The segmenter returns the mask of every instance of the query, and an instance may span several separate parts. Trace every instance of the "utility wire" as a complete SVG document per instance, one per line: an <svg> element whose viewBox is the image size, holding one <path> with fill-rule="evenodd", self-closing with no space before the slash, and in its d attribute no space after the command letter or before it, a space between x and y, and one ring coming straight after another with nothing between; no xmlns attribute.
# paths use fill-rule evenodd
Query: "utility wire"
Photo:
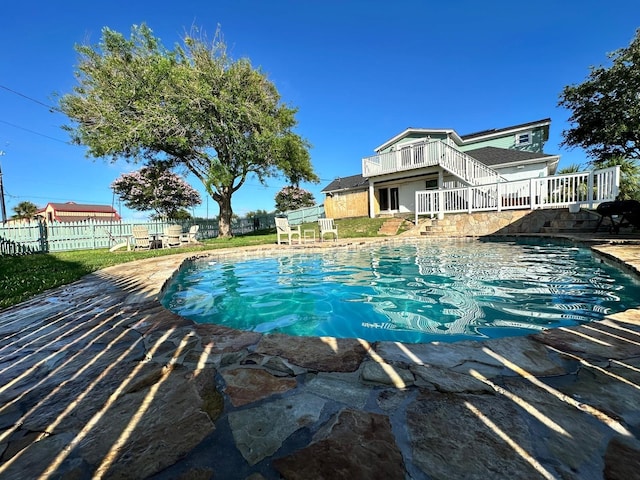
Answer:
<svg viewBox="0 0 640 480"><path fill-rule="evenodd" d="M62 112L59 108L46 104L36 99L24 94L5 86L0 84L0 88L1 88L14 94L21 97L40 105L48 109L51 113L56 112Z"/></svg>
<svg viewBox="0 0 640 480"><path fill-rule="evenodd" d="M0 119L0 123L3 123L12 127L26 131L33 134L37 135L62 143L69 145L71 145L70 143L57 138L52 137L21 126L12 123L7 121L3 120Z"/></svg>
<svg viewBox="0 0 640 480"><path fill-rule="evenodd" d="M0 84L0 88L10 92L42 106L46 108L51 112L58 112L62 113L60 109L56 107L49 105L27 95ZM0 119L0 122L4 123L13 127L38 135L66 144L71 144L65 141L42 134L26 128L11 123ZM333 179L325 179L321 178L320 181L326 182L335 180ZM265 188L271 188L270 186Z"/></svg>

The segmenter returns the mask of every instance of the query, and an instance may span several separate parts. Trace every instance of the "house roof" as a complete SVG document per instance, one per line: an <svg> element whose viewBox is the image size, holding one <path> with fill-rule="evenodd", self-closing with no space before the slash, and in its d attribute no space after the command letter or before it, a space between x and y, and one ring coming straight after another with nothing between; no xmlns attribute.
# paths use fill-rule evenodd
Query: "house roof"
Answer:
<svg viewBox="0 0 640 480"><path fill-rule="evenodd" d="M368 187L369 181L360 174L346 177L339 177L335 179L328 185L322 190L322 193L334 192L344 190L354 190L360 188L364 189Z"/></svg>
<svg viewBox="0 0 640 480"><path fill-rule="evenodd" d="M522 164L538 162L542 160L548 164L550 169L549 173L554 175L560 158L558 155L554 155L509 149L505 149L494 147L483 147L478 149L465 152L480 162L490 167L505 166L511 164Z"/></svg>
<svg viewBox="0 0 640 480"><path fill-rule="evenodd" d="M507 133L511 131L523 130L524 129L536 127L541 127L549 125L551 122L551 118L546 118L539 120L502 128L485 130L469 134L461 135L460 138L464 141L475 140L480 138L485 137Z"/></svg>
<svg viewBox="0 0 640 480"><path fill-rule="evenodd" d="M472 150L465 152L470 156L484 164L490 167L514 163L528 163L528 161L541 160L539 159L551 160L559 157L556 155L551 155L547 154L510 149L506 149L494 147L483 147L478 149Z"/></svg>
<svg viewBox="0 0 640 480"><path fill-rule="evenodd" d="M445 134L450 136L458 145L462 145L483 139L490 138L494 136L501 136L512 132L523 131L530 128L537 127L548 127L551 122L551 118L546 118L540 120L499 128L490 129L463 135L459 135L454 129L430 129L409 127L402 132L388 140L373 151L378 153L386 148L411 134L418 134L426 136L432 134Z"/></svg>
<svg viewBox="0 0 640 480"><path fill-rule="evenodd" d="M74 202L67 202L65 203L50 203L56 210L63 211L84 212L88 212L111 213L116 211L112 206L104 205L78 204Z"/></svg>
<svg viewBox="0 0 640 480"><path fill-rule="evenodd" d="M79 221L94 217L99 213L103 219L105 214L111 215L114 220L121 220L120 216L112 206L106 205L78 204L74 202L59 203L49 202L45 207L38 210L37 213L43 215L46 210L51 207L54 211L55 220L63 222L72 222ZM64 215L72 212L84 214L85 215Z"/></svg>
<svg viewBox="0 0 640 480"><path fill-rule="evenodd" d="M117 213L113 207L106 205L78 204L74 202L58 203L49 202L47 206L39 210L39 212L46 210L46 208L50 206L57 211L64 212L72 212L95 213Z"/></svg>

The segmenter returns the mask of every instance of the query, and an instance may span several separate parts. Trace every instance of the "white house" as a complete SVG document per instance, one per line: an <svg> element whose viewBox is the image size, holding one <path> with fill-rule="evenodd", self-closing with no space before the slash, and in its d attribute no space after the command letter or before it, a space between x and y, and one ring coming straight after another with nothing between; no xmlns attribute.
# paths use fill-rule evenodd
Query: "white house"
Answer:
<svg viewBox="0 0 640 480"><path fill-rule="evenodd" d="M362 158L362 174L335 180L323 189L327 214L336 218L346 215L342 206L363 204L365 194L369 217L383 214L424 213L482 210L509 208L539 208L553 204L557 206L576 202L593 203L595 197L589 193L597 186L585 175L578 183L587 182L583 188L584 198L569 198L568 178L559 183L543 183L543 179L554 177L560 159L560 155L543 153L543 146L548 139L551 119L540 120L502 128L487 130L461 136L454 129L427 129L409 128L391 138L375 149L375 155ZM617 192L617 184L599 196L600 201L614 199ZM591 190L586 186L591 181Z"/></svg>

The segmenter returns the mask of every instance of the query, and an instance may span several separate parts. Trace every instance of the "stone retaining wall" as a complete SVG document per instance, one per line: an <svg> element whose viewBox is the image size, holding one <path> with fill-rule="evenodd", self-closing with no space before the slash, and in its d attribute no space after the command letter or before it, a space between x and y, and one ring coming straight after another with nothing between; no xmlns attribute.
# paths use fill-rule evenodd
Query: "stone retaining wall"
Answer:
<svg viewBox="0 0 640 480"><path fill-rule="evenodd" d="M566 209L552 209L548 210L511 210L499 212L481 212L453 214L446 215L443 219L425 219L420 221L417 227L408 232L407 235L414 235L418 233L431 236L482 236L494 234L530 234L566 232L592 232L597 225L599 217L596 213L585 210L572 214Z"/></svg>

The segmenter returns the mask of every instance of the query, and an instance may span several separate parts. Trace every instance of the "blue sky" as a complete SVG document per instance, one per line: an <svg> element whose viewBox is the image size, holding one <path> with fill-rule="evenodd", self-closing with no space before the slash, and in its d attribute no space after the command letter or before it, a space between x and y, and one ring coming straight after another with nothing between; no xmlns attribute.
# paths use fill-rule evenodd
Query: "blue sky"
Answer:
<svg viewBox="0 0 640 480"><path fill-rule="evenodd" d="M74 71L77 61L74 44L99 42L103 26L129 35L131 25L146 22L167 47L174 45L194 24L212 36L219 24L233 58L247 57L273 80L285 102L299 109L297 132L312 143L311 158L321 183L304 186L322 203L321 189L335 178L360 173L362 157L407 127L456 129L459 135L551 117L551 133L544 152L561 155L560 167L587 161L582 150L559 148L570 112L556 106L562 87L584 81L591 65L607 64L606 53L629 45L640 22L640 3L636 0L539 0L535 2L483 1L434 2L413 0L386 1L212 0L171 2L162 0L61 1L33 0L3 5L0 36L0 147L7 213L20 201L31 201L40 206L53 202L113 204L127 218L141 217L115 201L109 184L122 173L137 168L122 162L110 165L102 160L86 158L84 148L68 144L68 135L60 128L68 119L42 105L55 105L54 94L70 93L75 84ZM273 210L275 195L285 181L273 178L265 188L254 178L233 196L233 210L241 215L253 209ZM217 216L218 206L210 198L193 212L200 216ZM192 177L189 182L205 196L203 187Z"/></svg>

